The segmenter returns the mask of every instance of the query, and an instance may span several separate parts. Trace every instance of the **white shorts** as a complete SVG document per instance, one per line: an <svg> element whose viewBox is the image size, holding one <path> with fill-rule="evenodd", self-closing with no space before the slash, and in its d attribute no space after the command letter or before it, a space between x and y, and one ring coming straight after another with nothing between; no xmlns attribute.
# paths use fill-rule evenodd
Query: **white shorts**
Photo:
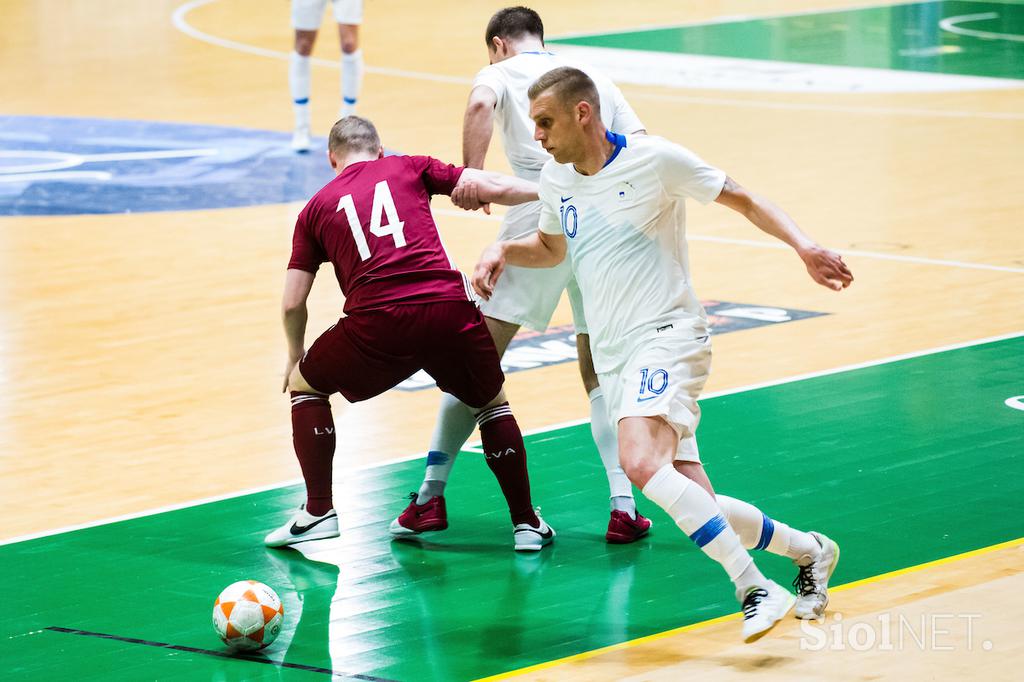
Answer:
<svg viewBox="0 0 1024 682"><path fill-rule="evenodd" d="M298 30L314 31L319 29L327 0L292 0L291 6L292 14L292 27ZM338 24L355 25L361 25L363 16L363 0L331 0L335 19Z"/></svg>
<svg viewBox="0 0 1024 682"><path fill-rule="evenodd" d="M709 376L711 361L710 339L706 336L694 340L691 335L666 331L636 347L618 372L598 375L606 398L611 422L617 426L621 418L639 416L664 418L676 431L680 440L675 459L679 461L701 462L695 434L700 418L698 398Z"/></svg>
<svg viewBox="0 0 1024 682"><path fill-rule="evenodd" d="M567 259L553 268L530 268L507 266L501 276L490 299L480 303L481 312L488 317L512 323L540 332L546 331L563 291L567 290L572 311L573 323L577 334L587 334L587 330L581 294L572 274L570 263ZM511 206L505 217L498 238L502 240L525 238L535 233L538 225L541 207L540 201Z"/></svg>

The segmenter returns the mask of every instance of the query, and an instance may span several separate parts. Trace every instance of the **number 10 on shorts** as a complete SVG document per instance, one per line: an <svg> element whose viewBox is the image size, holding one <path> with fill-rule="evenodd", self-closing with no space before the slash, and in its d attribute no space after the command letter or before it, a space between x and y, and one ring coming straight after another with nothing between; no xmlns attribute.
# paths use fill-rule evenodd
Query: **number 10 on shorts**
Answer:
<svg viewBox="0 0 1024 682"><path fill-rule="evenodd" d="M641 370L641 379L637 402L643 402L654 399L662 394L667 389L669 382L669 376L667 370L663 369L655 369L645 368Z"/></svg>

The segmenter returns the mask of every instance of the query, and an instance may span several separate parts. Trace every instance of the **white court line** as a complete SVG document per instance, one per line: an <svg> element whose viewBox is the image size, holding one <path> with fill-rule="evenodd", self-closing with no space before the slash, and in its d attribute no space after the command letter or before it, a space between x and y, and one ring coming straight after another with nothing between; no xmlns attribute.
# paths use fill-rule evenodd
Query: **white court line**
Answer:
<svg viewBox="0 0 1024 682"><path fill-rule="evenodd" d="M879 107L848 107L836 105L805 104L785 101L764 102L712 97L693 97L656 93L631 93L631 97L745 108L761 108L785 110L804 110L839 113L920 117L959 118L997 120L1024 120L1024 113L981 112ZM201 31L190 25L186 17L193 9L216 2L218 0L190 0L176 9L172 15L172 24L176 29L193 38L209 44L250 54L286 61L290 59L290 52L272 50L218 37ZM363 69L369 73L394 77L462 85L471 85L474 79L470 78L366 65ZM340 68L339 61L312 57L311 64L336 69ZM725 17L708 23L734 21L737 17ZM846 9L858 9L876 6L891 6L887 3L883 5L873 5ZM768 16L744 18L772 18ZM939 0L924 0L931 3Z"/></svg>
<svg viewBox="0 0 1024 682"><path fill-rule="evenodd" d="M104 171L49 171L45 172L35 172L15 174L0 173L0 183L14 184L28 182L61 181L79 181L83 180L108 181L112 179L112 173Z"/></svg>
<svg viewBox="0 0 1024 682"><path fill-rule="evenodd" d="M214 2L217 0L192 0L176 8L172 15L172 22L175 28L189 36L206 43L255 55L289 61L291 53L258 47L214 36L200 31L189 24L185 16L194 9ZM374 74L420 80L467 85L472 84L473 78L459 77L366 65L363 71ZM315 65L333 68L340 68L339 61L313 57L310 61Z"/></svg>
<svg viewBox="0 0 1024 682"><path fill-rule="evenodd" d="M958 25L970 22L988 20L998 18L999 14L995 12L986 12L977 14L956 16L944 19L939 22L939 27L948 32L965 36L989 40L1002 40L1020 42L1024 42L1024 35L1000 33L962 28Z"/></svg>
<svg viewBox="0 0 1024 682"><path fill-rule="evenodd" d="M839 254L865 258L927 265L1024 274L1024 267L1006 266L905 255L847 249L835 249ZM784 243L713 236L688 233L686 238L692 241L738 245L777 250L788 250L792 248ZM502 215L487 215L480 212L471 212L453 209L433 209L434 213L456 217L470 217L492 221L502 221Z"/></svg>
<svg viewBox="0 0 1024 682"><path fill-rule="evenodd" d="M789 377L712 392L702 396L702 400L737 394L760 389L877 366L914 358L1012 339L1024 336L1024 331L1020 331L907 353L875 360L846 365L831 369L795 375ZM300 478L259 487L150 509L139 512L0 540L0 546L32 540L73 531L163 513L260 492L267 491L302 483ZM351 472L368 470L423 458L425 453L419 452L413 454L351 468ZM585 423L590 420L583 419L563 422L523 432L523 435L535 435Z"/></svg>

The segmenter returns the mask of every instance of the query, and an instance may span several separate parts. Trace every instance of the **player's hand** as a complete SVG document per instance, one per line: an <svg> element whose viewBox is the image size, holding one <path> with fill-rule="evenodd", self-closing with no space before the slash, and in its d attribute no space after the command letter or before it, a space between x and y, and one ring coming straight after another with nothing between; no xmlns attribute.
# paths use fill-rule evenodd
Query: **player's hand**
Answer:
<svg viewBox="0 0 1024 682"><path fill-rule="evenodd" d="M459 207L470 211L482 208L486 214L490 215L490 203L480 201L479 196L479 187L477 183L471 180L464 180L455 187L451 195L451 199L454 204Z"/></svg>
<svg viewBox="0 0 1024 682"><path fill-rule="evenodd" d="M485 249L474 270L472 281L473 288L483 299L488 300L493 293L494 288L505 267L505 259L504 250L500 242L491 245Z"/></svg>
<svg viewBox="0 0 1024 682"><path fill-rule="evenodd" d="M836 291L846 288L853 282L853 275L838 253L832 251L816 245L798 252L812 278L821 285Z"/></svg>

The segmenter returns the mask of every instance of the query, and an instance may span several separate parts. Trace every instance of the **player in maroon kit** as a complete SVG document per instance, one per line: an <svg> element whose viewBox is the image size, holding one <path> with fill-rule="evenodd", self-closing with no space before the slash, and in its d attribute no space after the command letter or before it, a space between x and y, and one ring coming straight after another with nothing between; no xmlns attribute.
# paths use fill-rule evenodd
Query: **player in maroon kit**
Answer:
<svg viewBox="0 0 1024 682"><path fill-rule="evenodd" d="M338 518L332 502L332 466L336 437L328 395L338 391L350 402L366 400L388 390L421 369L431 374L440 388L475 408L488 466L497 479L510 509L516 550L538 550L550 543L555 533L533 510L522 435L505 398L499 357L464 277L454 266L442 244L428 204L432 194L458 195L470 181L481 200L510 205L537 199L536 186L528 181L478 170L455 167L424 156L385 156L375 127L365 119L351 115L338 121L330 132L328 157L337 176L312 198L297 218L283 301L283 317L290 352L284 389L290 391L294 447L306 483L307 500L286 524L265 537L265 545L276 547L339 535ZM345 297L345 316L305 350L306 302L319 264L330 261Z"/></svg>

